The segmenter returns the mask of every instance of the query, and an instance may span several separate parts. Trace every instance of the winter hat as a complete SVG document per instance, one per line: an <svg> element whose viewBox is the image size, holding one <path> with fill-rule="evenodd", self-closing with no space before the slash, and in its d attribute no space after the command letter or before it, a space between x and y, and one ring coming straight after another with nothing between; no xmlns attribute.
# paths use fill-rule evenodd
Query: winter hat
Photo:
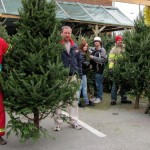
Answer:
<svg viewBox="0 0 150 150"><path fill-rule="evenodd" d="M115 37L115 42L118 42L116 41L121 40L122 42L123 38L123 37L118 35L118 36Z"/></svg>
<svg viewBox="0 0 150 150"><path fill-rule="evenodd" d="M102 42L100 37L95 37L94 39L94 43L95 41Z"/></svg>

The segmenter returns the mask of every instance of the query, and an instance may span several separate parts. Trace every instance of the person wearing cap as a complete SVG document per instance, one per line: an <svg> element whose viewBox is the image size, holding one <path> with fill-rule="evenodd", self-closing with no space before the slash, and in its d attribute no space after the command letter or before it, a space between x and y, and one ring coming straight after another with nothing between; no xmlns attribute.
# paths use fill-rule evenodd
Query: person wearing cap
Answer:
<svg viewBox="0 0 150 150"><path fill-rule="evenodd" d="M113 74L113 68L115 64L116 64L118 59L123 58L123 54L125 51L125 45L123 43L123 37L119 35L115 37L115 45L111 50L109 54L108 60L109 62L109 69L111 74ZM115 83L113 83L111 90L111 105L116 105L117 97L117 91L119 87L119 85L118 85ZM128 100L127 101L127 97L125 93L125 89L120 85L120 90L119 93L121 97L121 103L125 103L130 104L133 102Z"/></svg>
<svg viewBox="0 0 150 150"><path fill-rule="evenodd" d="M90 56L90 62L92 66L92 68L94 72L95 88L95 89L96 90L94 95L95 97L91 100L95 103L100 103L102 101L103 87L103 76L104 64L106 63L107 59L106 51L102 46L102 41L100 37L95 37L94 40L94 46L95 46L93 51Z"/></svg>
<svg viewBox="0 0 150 150"><path fill-rule="evenodd" d="M5 135L5 110L3 102L3 94L1 84L0 87L0 145L4 145L8 143L1 137ZM2 68L3 56L6 52L9 46L7 42L2 38L0 38L0 72L2 72Z"/></svg>

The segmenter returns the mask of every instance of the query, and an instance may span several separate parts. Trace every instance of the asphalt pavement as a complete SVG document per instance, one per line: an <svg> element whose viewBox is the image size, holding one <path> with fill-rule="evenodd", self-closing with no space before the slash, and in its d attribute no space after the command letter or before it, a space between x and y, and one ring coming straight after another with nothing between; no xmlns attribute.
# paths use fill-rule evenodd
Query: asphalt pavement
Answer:
<svg viewBox="0 0 150 150"><path fill-rule="evenodd" d="M134 104L129 105L127 104L120 104L118 101L118 104L114 106L110 106L109 103L104 105L106 107L101 107L103 104L103 101L101 104L97 104L95 107L91 107L79 108L79 118L83 126L83 130L77 130L69 127L67 123L62 124L62 130L58 132L53 131L54 123L52 118L48 117L40 123L49 131L50 137L45 138L41 138L37 141L30 140L23 143L19 143L19 138L12 134L7 140L7 145L0 145L0 150L150 150L150 114L144 114L145 105L141 104L139 109L134 109ZM104 134L106 136L100 136Z"/></svg>

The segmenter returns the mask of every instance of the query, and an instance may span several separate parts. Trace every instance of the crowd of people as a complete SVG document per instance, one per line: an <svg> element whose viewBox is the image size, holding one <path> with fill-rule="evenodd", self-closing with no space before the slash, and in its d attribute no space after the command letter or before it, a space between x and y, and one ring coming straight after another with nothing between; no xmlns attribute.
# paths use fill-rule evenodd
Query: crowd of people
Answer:
<svg viewBox="0 0 150 150"><path fill-rule="evenodd" d="M100 37L95 37L93 41L94 47L90 52L89 50L89 46L85 39L82 39L82 40L79 46L75 43L71 37L72 33L72 28L69 26L63 26L61 30L61 35L62 39L60 43L65 46L63 52L62 50L61 58L65 68L69 68L69 74L68 79L72 79L70 78L74 77L77 79L79 77L81 79L80 88L76 91L72 105L67 104L69 105L66 106L68 111L69 117L69 126L78 130L79 130L83 129L78 120L78 105L80 108L81 104L81 94L82 94L85 105L83 106L93 106L98 103L101 103L103 100L103 73L105 65L105 64L108 60L110 73L113 74L113 67L117 64L117 60L118 58L122 58L125 51L125 49L122 36L116 36L115 39L115 45L110 51L107 58L106 50L103 46L103 45L102 41ZM133 102L128 100L126 95L125 90L122 86L117 84L114 81L111 90L111 99L110 103L111 105L115 105L117 100L117 92L118 86L120 89L121 103L126 103L130 104ZM7 142L1 137L5 135L5 111L3 101L3 95L1 87L0 90L0 145L3 145L7 143ZM87 73L91 70L93 70L94 76L94 93L93 98L89 99L88 94ZM61 117L62 111L60 107L58 106L59 107L55 110L54 119L55 125L56 125L54 129L56 131L60 131L61 129L61 125L63 121ZM8 48L8 44L7 43L4 39L0 38L0 73L2 70L2 64L3 56L6 52ZM78 77L73 75L78 74Z"/></svg>
<svg viewBox="0 0 150 150"><path fill-rule="evenodd" d="M117 60L118 58L122 58L125 51L125 49L122 36L116 36L115 39L115 45L110 52L107 58L107 54L100 37L95 37L93 41L94 47L93 49L89 51L89 46L85 39L82 39L80 44L78 47L71 37L72 33L72 30L70 26L63 26L61 32L62 39L61 43L65 46L65 48L62 53L62 61L65 67L69 68L70 70L69 77L67 78L71 78L74 74L78 73L81 80L80 87L78 91L76 93L76 97L73 102L73 104L66 110L68 110L70 122L69 123L70 126L76 129L82 129L82 126L79 124L78 119L78 106L81 107L90 106L94 106L94 104L101 103L103 99L103 73L105 65L105 64L108 60L110 73L112 75L113 71L113 67L117 64ZM114 81L112 87L111 92L111 100L110 104L115 106L117 99L117 93L118 87L120 87L120 91L119 93L121 97L121 103L126 103L130 104L133 102L128 100L126 95L125 90L121 85L117 85ZM89 99L88 94L87 73L91 70L93 70L94 78L94 94L92 99ZM61 129L61 125L63 122L61 118L61 114L62 112L59 107L59 109L56 109L54 120L56 127L53 129L56 131L60 131ZM81 93L83 98L84 102L85 105L81 105Z"/></svg>

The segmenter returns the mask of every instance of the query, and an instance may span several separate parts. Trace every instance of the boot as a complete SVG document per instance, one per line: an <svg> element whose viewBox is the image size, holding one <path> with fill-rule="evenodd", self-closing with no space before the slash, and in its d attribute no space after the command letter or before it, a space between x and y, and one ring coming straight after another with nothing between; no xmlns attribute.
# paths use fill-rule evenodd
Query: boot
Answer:
<svg viewBox="0 0 150 150"><path fill-rule="evenodd" d="M94 101L89 100L89 103L85 105L88 106L94 106L96 105L92 102Z"/></svg>
<svg viewBox="0 0 150 150"><path fill-rule="evenodd" d="M110 104L112 105L116 105L116 101L112 100Z"/></svg>
<svg viewBox="0 0 150 150"><path fill-rule="evenodd" d="M0 136L0 145L4 145L8 143Z"/></svg>
<svg viewBox="0 0 150 150"><path fill-rule="evenodd" d="M121 104L132 104L132 101L128 100L121 100Z"/></svg>
<svg viewBox="0 0 150 150"><path fill-rule="evenodd" d="M121 96L121 104L132 104L132 101L128 100L126 95L122 95L124 96Z"/></svg>

